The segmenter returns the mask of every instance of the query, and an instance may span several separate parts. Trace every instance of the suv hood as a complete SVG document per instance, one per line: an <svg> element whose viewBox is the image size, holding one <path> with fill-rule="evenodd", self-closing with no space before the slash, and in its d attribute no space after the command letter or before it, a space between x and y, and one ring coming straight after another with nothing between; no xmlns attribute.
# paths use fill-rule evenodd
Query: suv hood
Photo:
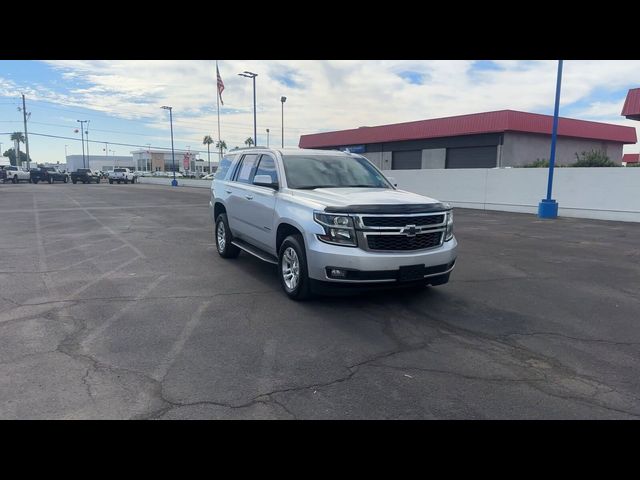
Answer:
<svg viewBox="0 0 640 480"><path fill-rule="evenodd" d="M401 190L370 188L359 188L346 187L342 188L320 188L312 190L299 190L295 189L289 190L294 197L306 199L327 208L327 211L346 211L353 206L367 206L369 209L376 205L389 207L392 206L429 206L433 208L448 208L432 198Z"/></svg>

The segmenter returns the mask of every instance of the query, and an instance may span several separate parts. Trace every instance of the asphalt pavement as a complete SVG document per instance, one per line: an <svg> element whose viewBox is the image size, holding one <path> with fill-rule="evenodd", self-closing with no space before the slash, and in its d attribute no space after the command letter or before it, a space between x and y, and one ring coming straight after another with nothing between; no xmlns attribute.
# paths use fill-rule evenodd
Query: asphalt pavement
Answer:
<svg viewBox="0 0 640 480"><path fill-rule="evenodd" d="M217 256L208 210L209 192L205 189L99 184L0 185L0 418L231 419L622 419L640 416L640 224L562 218L543 221L532 215L455 209L455 232L460 245L458 261L449 284L440 287L370 293L344 297L322 297L298 304L281 293L275 267L245 254L231 261Z"/></svg>

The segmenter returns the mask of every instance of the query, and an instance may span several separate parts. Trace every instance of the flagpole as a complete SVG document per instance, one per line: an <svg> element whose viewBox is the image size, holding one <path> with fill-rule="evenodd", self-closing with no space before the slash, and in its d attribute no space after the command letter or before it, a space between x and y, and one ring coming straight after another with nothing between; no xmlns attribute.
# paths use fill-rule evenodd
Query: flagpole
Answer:
<svg viewBox="0 0 640 480"><path fill-rule="evenodd" d="M216 59L216 90L217 110L217 114L218 134L219 156L219 167L222 159L222 150L220 130L220 111L219 100L220 94L218 86L218 72L219 74L218 66L218 62Z"/></svg>

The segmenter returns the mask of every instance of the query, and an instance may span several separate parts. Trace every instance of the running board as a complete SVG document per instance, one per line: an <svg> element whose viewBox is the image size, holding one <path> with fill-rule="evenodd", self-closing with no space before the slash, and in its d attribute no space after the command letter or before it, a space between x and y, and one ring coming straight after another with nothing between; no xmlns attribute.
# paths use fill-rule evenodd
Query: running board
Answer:
<svg viewBox="0 0 640 480"><path fill-rule="evenodd" d="M231 243L242 250L266 262L273 264L278 264L278 259L266 252L243 241L238 239L234 239Z"/></svg>

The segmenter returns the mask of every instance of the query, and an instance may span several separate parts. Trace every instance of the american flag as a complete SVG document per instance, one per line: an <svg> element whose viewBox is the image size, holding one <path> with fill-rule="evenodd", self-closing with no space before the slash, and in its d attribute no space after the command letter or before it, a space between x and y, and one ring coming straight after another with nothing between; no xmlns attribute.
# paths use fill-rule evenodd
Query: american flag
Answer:
<svg viewBox="0 0 640 480"><path fill-rule="evenodd" d="M217 83L218 93L220 97L220 101L223 106L225 104L224 103L222 99L222 93L224 90L224 84L219 72L219 70L217 65L216 63L217 79Z"/></svg>

